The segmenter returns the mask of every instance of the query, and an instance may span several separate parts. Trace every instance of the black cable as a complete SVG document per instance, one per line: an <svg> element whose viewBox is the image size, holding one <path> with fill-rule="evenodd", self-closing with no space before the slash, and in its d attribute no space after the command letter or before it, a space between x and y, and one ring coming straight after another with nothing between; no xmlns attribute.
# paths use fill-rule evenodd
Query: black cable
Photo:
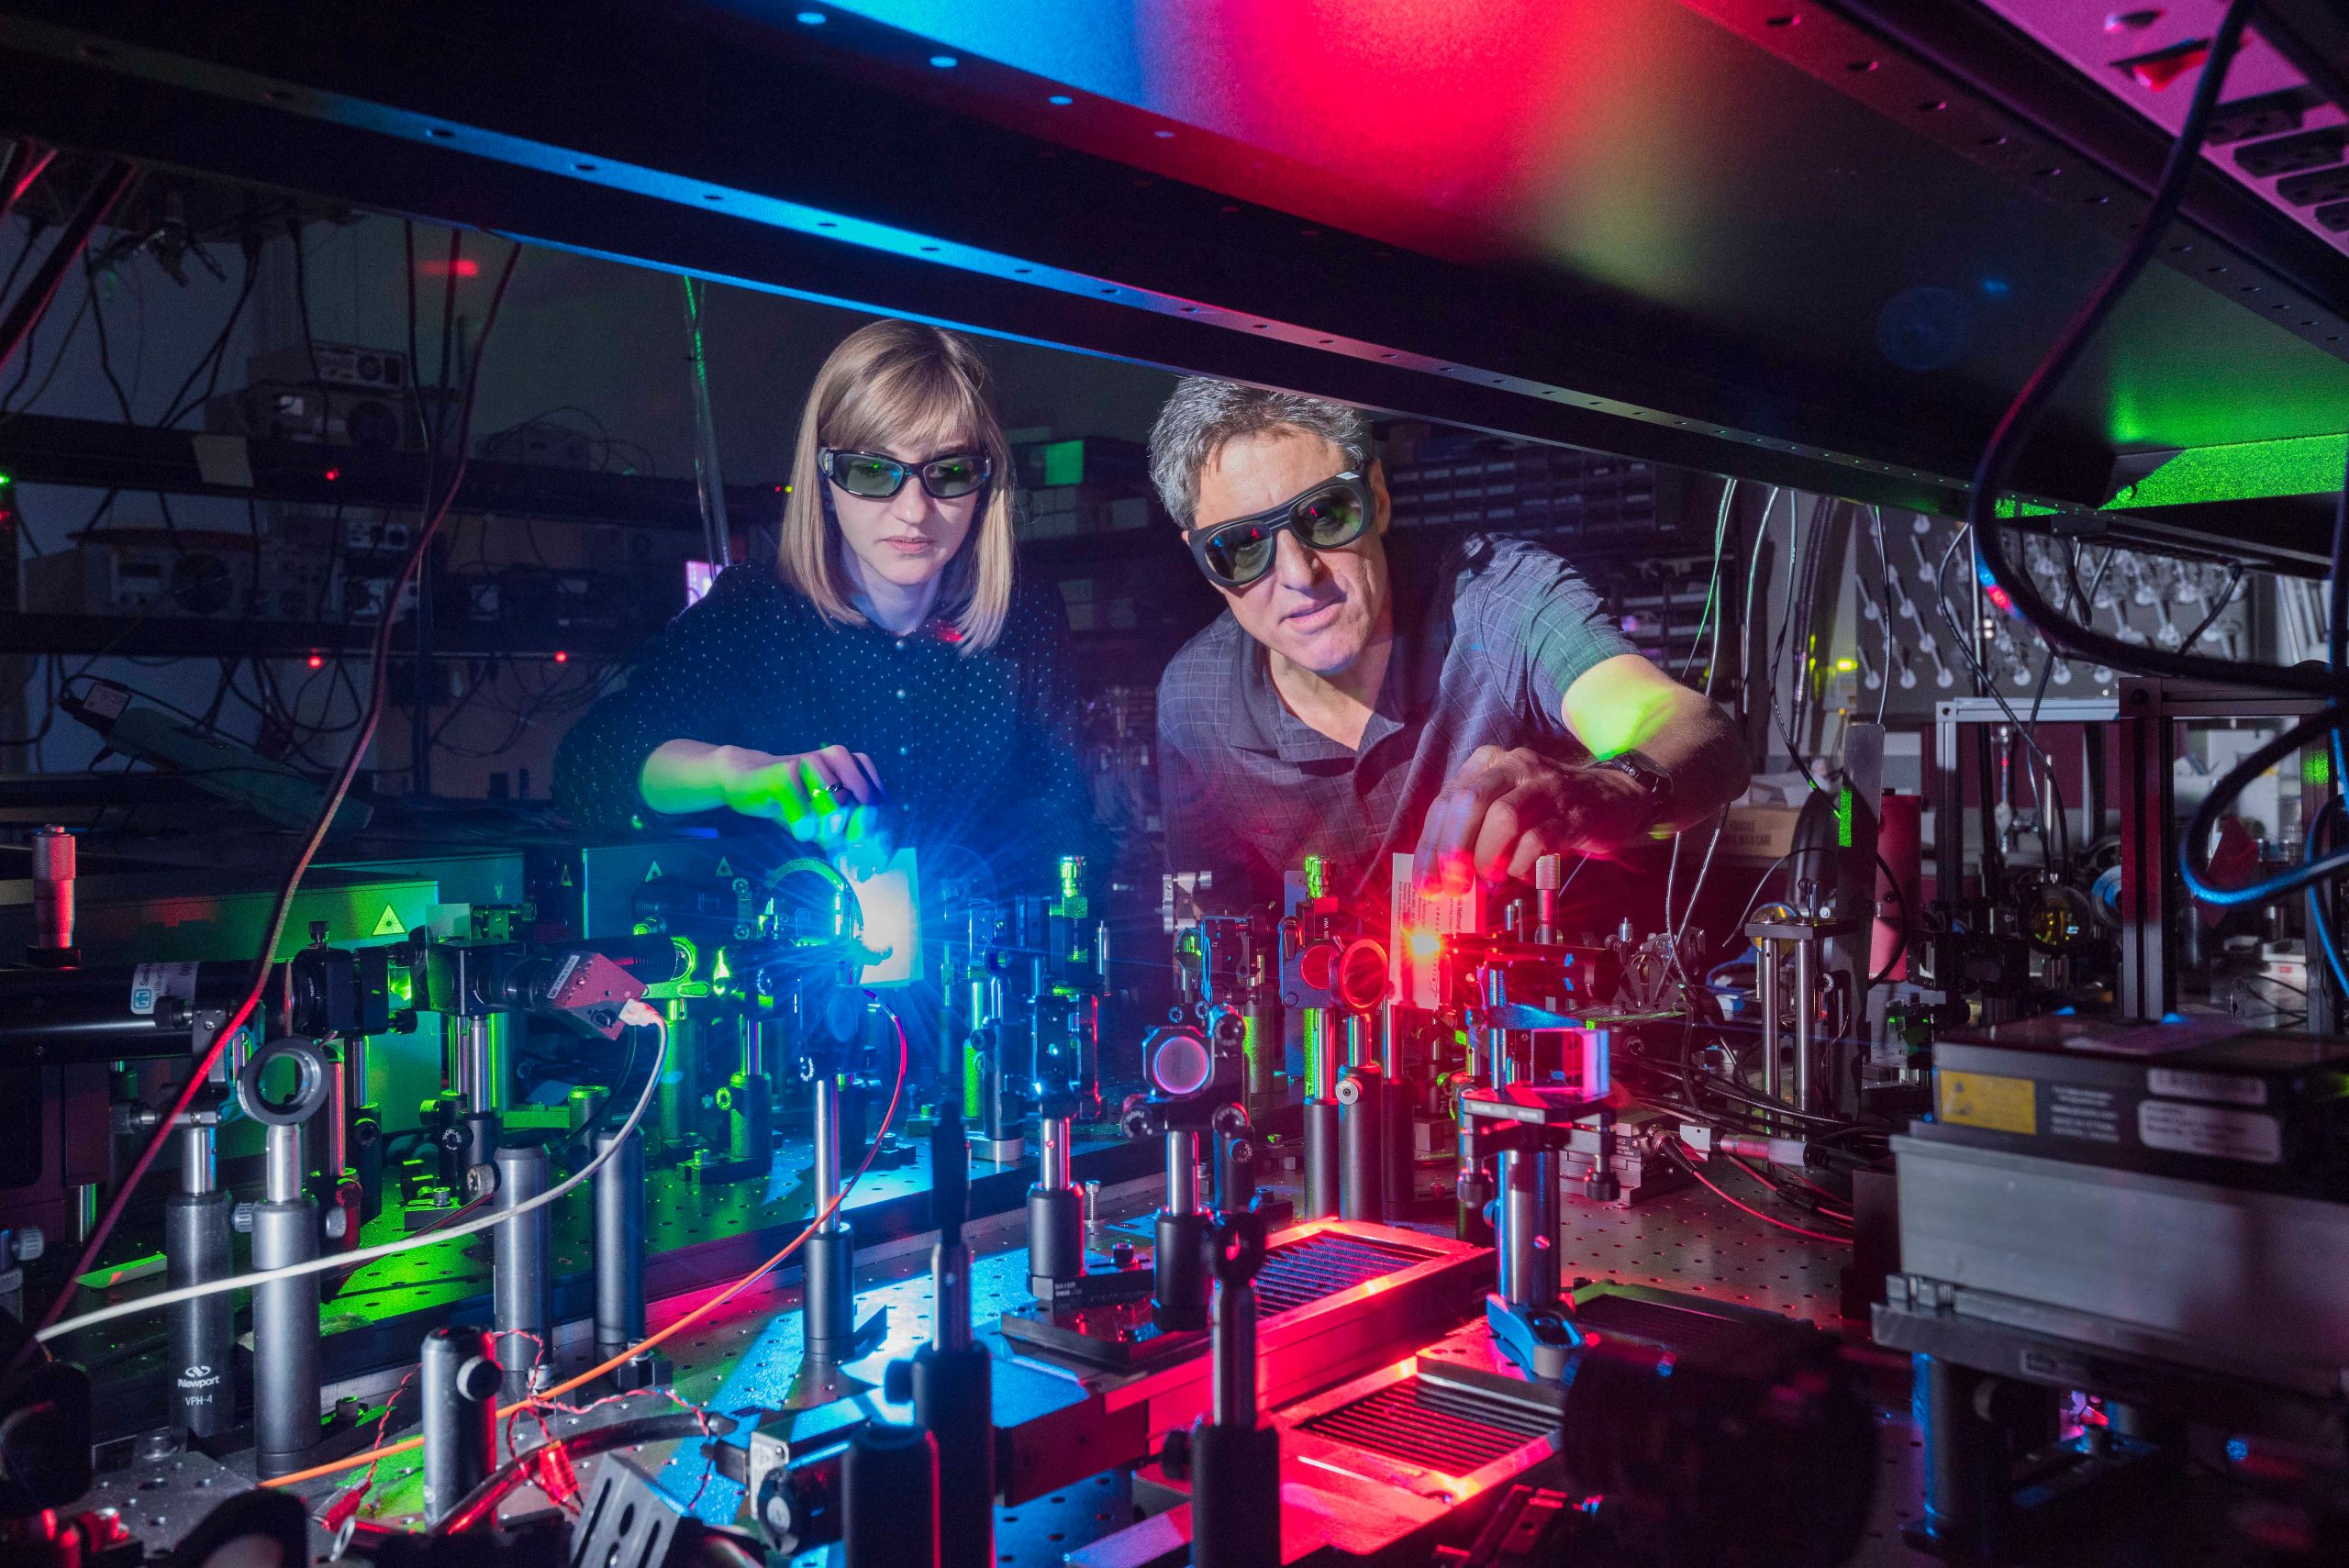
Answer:
<svg viewBox="0 0 2349 1568"><path fill-rule="evenodd" d="M16 260L10 266L5 277L0 279L0 306L4 306L17 282L23 268L37 247L39 234L43 227L38 220L28 219L26 243L17 252Z"/></svg>
<svg viewBox="0 0 2349 1568"><path fill-rule="evenodd" d="M55 381L81 324L89 312L92 296L86 290L82 301L67 325L39 385L18 405L17 398L31 373L36 357L35 346L39 331L48 319L47 311L29 327L20 351L24 359L16 381L5 396L0 396L0 425L39 403Z"/></svg>
<svg viewBox="0 0 2349 1568"><path fill-rule="evenodd" d="M302 217L297 214L288 217L287 230L293 259L293 277L299 323L312 379L311 384L324 398L324 385L313 328L306 279L306 254L303 244Z"/></svg>
<svg viewBox="0 0 2349 1568"><path fill-rule="evenodd" d="M403 219L403 237L405 261L406 324L407 363L405 392L415 423L415 434L420 439L425 434L425 414L421 391L418 344L418 312L416 284L417 272L414 224L412 219Z"/></svg>
<svg viewBox="0 0 2349 1568"><path fill-rule="evenodd" d="M443 445L451 361L456 283L462 256L462 228L450 229L439 360L436 379L436 398L431 419L431 447L436 460Z"/></svg>
<svg viewBox="0 0 2349 1568"><path fill-rule="evenodd" d="M1984 563L2023 616L2051 644L2098 663L2152 675L2262 686L2335 699L2345 691L2341 673L2250 661L2220 661L2132 645L2072 622L2043 598L2029 573L2016 571L2005 553L1998 505L2032 427L2169 229L2199 163L2210 120L2256 0L2232 0L2212 38L2190 102L2146 211L2124 249L2009 404L1974 472L1966 515Z"/></svg>
<svg viewBox="0 0 2349 1568"><path fill-rule="evenodd" d="M169 428L208 401L215 393L229 341L255 290L258 277L258 245L249 239L240 249L245 265L240 288L221 328L171 398L157 426ZM191 399L189 395L200 376L206 381L203 391Z"/></svg>
<svg viewBox="0 0 2349 1568"><path fill-rule="evenodd" d="M2226 584L2217 596L2211 608L2185 639L2181 646L2185 649L2191 650L2231 604L2234 593L2245 574L2245 564L2238 561L2232 567Z"/></svg>
<svg viewBox="0 0 2349 1568"><path fill-rule="evenodd" d="M1909 910L1898 875L1879 852L1876 857L1876 866L1884 872L1888 884L1900 906L1899 926L1900 935L1894 953L1887 961L1883 970L1870 977L1869 989L1888 982L1892 971L1901 961L1912 934Z"/></svg>
<svg viewBox="0 0 2349 1568"><path fill-rule="evenodd" d="M112 365L110 345L98 284L99 275L110 266L102 257L94 256L84 263L84 284L98 350L99 367L117 403L122 423L127 426L136 425L131 398Z"/></svg>

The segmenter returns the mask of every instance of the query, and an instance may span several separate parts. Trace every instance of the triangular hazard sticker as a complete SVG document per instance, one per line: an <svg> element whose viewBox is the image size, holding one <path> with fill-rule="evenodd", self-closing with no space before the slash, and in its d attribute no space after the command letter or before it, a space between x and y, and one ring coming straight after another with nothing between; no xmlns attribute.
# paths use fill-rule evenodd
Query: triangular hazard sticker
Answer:
<svg viewBox="0 0 2349 1568"><path fill-rule="evenodd" d="M718 877L730 879L735 875L727 858L721 857L716 867L715 873Z"/></svg>
<svg viewBox="0 0 2349 1568"><path fill-rule="evenodd" d="M657 862L651 863L644 879L648 882L659 878L663 874Z"/></svg>
<svg viewBox="0 0 2349 1568"><path fill-rule="evenodd" d="M388 935L402 935L405 931L404 926L394 908L387 904L371 933L378 937Z"/></svg>

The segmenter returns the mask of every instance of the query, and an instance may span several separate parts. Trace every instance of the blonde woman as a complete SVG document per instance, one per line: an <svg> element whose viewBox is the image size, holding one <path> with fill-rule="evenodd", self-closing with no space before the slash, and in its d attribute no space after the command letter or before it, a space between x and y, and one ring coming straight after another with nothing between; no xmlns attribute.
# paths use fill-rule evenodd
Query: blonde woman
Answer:
<svg viewBox="0 0 2349 1568"><path fill-rule="evenodd" d="M785 823L800 839L829 839L856 807L888 804L901 836L974 852L1021 884L1043 873L1071 835L1090 832L1090 811L1074 760L1074 704L1063 676L1063 620L1050 584L1014 584L1009 450L994 410L986 369L968 339L928 326L884 319L849 335L819 370L800 422L776 561L735 565L632 666L626 687L597 703L563 740L555 769L556 799L580 826L641 826L720 809Z"/></svg>

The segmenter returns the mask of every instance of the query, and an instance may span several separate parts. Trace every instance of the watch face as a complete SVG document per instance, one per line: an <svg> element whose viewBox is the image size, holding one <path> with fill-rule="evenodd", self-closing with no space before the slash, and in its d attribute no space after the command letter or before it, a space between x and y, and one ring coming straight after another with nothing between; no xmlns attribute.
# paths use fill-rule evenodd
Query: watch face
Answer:
<svg viewBox="0 0 2349 1568"><path fill-rule="evenodd" d="M1649 759L1636 752L1624 752L1610 760L1605 764L1638 781L1653 799L1662 800L1670 791L1670 776Z"/></svg>

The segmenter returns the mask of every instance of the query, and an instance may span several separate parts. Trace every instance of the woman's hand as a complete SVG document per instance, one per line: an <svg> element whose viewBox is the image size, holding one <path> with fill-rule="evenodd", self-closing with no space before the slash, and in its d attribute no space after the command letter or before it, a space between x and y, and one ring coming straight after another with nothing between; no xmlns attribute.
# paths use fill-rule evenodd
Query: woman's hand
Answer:
<svg viewBox="0 0 2349 1568"><path fill-rule="evenodd" d="M887 797L871 758L836 744L800 753L778 753L674 740L656 750L644 764L640 786L647 803L658 810L681 815L721 806L746 816L783 822L797 839L829 847L861 838Z"/></svg>

